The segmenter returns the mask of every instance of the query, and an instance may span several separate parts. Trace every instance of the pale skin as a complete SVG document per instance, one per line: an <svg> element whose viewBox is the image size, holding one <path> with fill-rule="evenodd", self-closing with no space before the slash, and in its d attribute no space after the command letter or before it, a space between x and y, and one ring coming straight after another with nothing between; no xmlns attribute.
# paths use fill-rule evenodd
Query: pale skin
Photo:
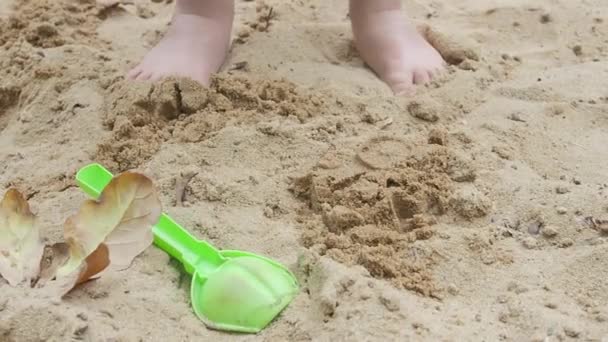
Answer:
<svg viewBox="0 0 608 342"><path fill-rule="evenodd" d="M427 84L444 68L444 61L438 52L421 36L413 25L403 16L400 0L350 0L350 16L356 46L361 56L368 66L397 94L411 94L417 85ZM205 85L209 85L211 75L219 70L226 59L230 45L231 33L234 17L234 0L178 0L170 29L158 45L148 52L143 61L128 73L128 78L136 80L155 80L169 76L189 77Z"/></svg>

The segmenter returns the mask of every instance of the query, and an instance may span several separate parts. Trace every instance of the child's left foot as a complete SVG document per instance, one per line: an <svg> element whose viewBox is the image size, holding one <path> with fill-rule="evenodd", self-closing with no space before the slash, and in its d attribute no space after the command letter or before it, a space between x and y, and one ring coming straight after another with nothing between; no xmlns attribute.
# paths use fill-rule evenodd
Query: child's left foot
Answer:
<svg viewBox="0 0 608 342"><path fill-rule="evenodd" d="M444 62L441 56L403 16L399 0L350 0L350 12L355 42L358 50L364 60L392 90L396 94L413 93L415 85L427 84L435 75L443 69Z"/></svg>
<svg viewBox="0 0 608 342"><path fill-rule="evenodd" d="M175 12L170 29L160 43L149 52L141 63L128 73L128 78L138 80L157 80L161 78L171 76L188 77L199 82L204 85L209 85L211 75L217 72L223 64L228 52L230 44L230 36L234 14L234 3L230 0L177 0Z"/></svg>

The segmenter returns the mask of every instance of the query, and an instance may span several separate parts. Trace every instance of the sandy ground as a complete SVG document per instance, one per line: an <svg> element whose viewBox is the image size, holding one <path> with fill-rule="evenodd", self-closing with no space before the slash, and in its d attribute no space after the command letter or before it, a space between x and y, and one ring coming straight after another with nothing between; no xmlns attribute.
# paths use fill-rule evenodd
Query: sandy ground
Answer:
<svg viewBox="0 0 608 342"><path fill-rule="evenodd" d="M152 246L126 272L110 273L75 290L62 302L45 302L31 289L12 288L0 281L0 341L259 341L389 341L520 341L608 341L608 222L608 124L608 3L603 0L480 1L407 1L406 8L418 23L431 25L427 36L452 65L443 77L410 98L397 98L363 65L352 45L345 1L239 1L234 45L225 68L208 90L182 79L151 84L126 82L122 75L163 35L173 6L162 1L137 0L134 5L102 11L90 0L1 0L0 15L0 187L15 186L27 194L50 242L60 240L63 220L86 198L74 185L74 173L88 162L101 162L115 172L136 168L153 178L161 191L164 210L197 235L222 248L252 251L280 260L296 273L303 288L298 298L259 335L234 335L206 329L189 309L189 279L165 253ZM175 185L183 172L198 172L186 188L184 207L175 205Z"/></svg>

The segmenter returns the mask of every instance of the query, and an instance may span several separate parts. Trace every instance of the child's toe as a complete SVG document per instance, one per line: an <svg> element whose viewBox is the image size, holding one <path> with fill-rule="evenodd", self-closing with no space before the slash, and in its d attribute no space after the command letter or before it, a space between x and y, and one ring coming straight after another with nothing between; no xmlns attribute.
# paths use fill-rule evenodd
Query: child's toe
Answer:
<svg viewBox="0 0 608 342"><path fill-rule="evenodd" d="M136 80L145 81L145 80L149 80L153 73L150 71L143 71L137 76Z"/></svg>
<svg viewBox="0 0 608 342"><path fill-rule="evenodd" d="M415 88L411 82L401 82L403 83L399 83L393 84L391 85L391 89L395 95L400 96L404 95L409 96L413 95L415 92Z"/></svg>
<svg viewBox="0 0 608 342"><path fill-rule="evenodd" d="M135 80L142 72L143 71L141 67L139 66L137 66L129 71L127 74L127 78L131 80Z"/></svg>
<svg viewBox="0 0 608 342"><path fill-rule="evenodd" d="M414 84L418 85L422 85L427 83L430 81L430 77L427 71L425 70L418 70L414 72L414 76L413 81L414 79Z"/></svg>
<svg viewBox="0 0 608 342"><path fill-rule="evenodd" d="M155 81L159 80L162 76L160 73L156 72L151 72L148 78L148 80Z"/></svg>
<svg viewBox="0 0 608 342"><path fill-rule="evenodd" d="M427 72L429 76L429 80L432 80L436 78L441 74L441 70L439 69L431 69L427 71Z"/></svg>

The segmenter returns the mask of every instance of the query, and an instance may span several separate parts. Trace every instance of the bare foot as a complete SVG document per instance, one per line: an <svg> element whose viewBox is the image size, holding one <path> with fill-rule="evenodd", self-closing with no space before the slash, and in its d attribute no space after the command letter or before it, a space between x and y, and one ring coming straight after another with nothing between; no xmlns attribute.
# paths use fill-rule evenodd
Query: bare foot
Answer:
<svg viewBox="0 0 608 342"><path fill-rule="evenodd" d="M128 78L138 80L156 80L168 76L179 76L191 78L205 85L209 84L210 76L219 70L224 62L227 55L230 43L230 36L234 14L234 5L232 0L178 0L170 29L158 45L148 52L142 62L128 73Z"/></svg>
<svg viewBox="0 0 608 342"><path fill-rule="evenodd" d="M439 72L443 69L444 61L440 55L402 15L400 0L350 0L350 14L356 46L363 59L392 90L396 94L412 93L415 85L426 84Z"/></svg>

